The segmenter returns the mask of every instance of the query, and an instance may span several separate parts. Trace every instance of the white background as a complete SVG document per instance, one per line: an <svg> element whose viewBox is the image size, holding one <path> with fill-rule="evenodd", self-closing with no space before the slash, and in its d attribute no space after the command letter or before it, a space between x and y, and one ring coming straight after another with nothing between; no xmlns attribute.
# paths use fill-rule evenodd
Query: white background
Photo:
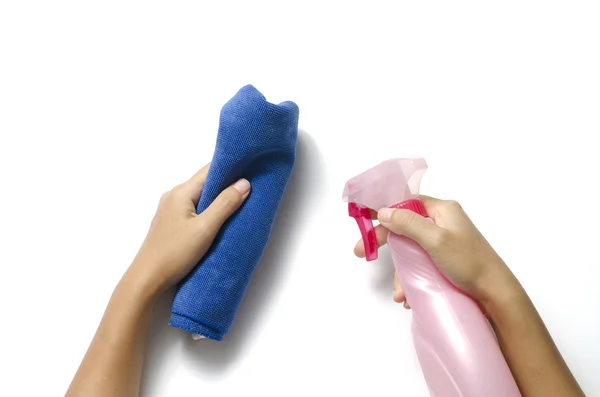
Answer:
<svg viewBox="0 0 600 397"><path fill-rule="evenodd" d="M163 302L154 324L142 388L144 396L240 395L285 396L427 396L410 337L410 314L392 302L392 265L387 258L371 264L354 258L351 251L359 234L340 199L345 180L387 158L419 155L431 165L422 185L422 193L459 200L526 287L571 368L589 396L600 396L600 293L598 289L600 232L598 134L600 130L600 5L596 1L296 2L17 1L0 2L0 277L1 283L0 396L63 395L92 337L109 296L141 243L161 192L187 178L211 158L221 106L243 85L251 82L272 101L294 100L301 108L297 164L267 249L225 342L192 341L187 333L168 327L169 301Z"/></svg>

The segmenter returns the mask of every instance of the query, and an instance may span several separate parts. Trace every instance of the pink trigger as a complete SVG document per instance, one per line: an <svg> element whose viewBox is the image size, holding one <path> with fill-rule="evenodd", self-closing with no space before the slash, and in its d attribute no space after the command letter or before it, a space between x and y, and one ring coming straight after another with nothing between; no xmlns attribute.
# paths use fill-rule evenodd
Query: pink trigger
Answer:
<svg viewBox="0 0 600 397"><path fill-rule="evenodd" d="M360 207L355 203L349 201L348 206L349 216L355 218L361 233L365 250L367 262L378 258L377 239L375 231L371 217L369 208L364 207Z"/></svg>

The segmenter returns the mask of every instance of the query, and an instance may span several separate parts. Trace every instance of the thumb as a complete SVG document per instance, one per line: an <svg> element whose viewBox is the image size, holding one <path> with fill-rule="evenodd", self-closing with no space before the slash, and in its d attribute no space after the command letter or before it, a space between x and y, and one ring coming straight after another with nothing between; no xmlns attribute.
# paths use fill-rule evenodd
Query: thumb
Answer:
<svg viewBox="0 0 600 397"><path fill-rule="evenodd" d="M248 180L242 178L231 186L222 191L206 210L199 215L203 229L210 234L216 234L225 222L242 204L248 196L250 192L250 184Z"/></svg>
<svg viewBox="0 0 600 397"><path fill-rule="evenodd" d="M433 248L442 230L431 221L412 211L403 209L383 208L378 213L378 219L382 225L394 233L405 236L412 239L427 250Z"/></svg>

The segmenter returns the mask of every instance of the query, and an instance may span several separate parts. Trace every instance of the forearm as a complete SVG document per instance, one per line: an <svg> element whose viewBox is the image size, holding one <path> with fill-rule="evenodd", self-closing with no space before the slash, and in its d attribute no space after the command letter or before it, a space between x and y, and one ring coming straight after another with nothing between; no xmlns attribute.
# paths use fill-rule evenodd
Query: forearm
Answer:
<svg viewBox="0 0 600 397"><path fill-rule="evenodd" d="M484 306L496 333L503 353L519 387L523 397L577 397L585 396L563 359L541 318L527 294L517 280L513 277L502 298L492 299Z"/></svg>
<svg viewBox="0 0 600 397"><path fill-rule="evenodd" d="M132 277L126 274L114 291L100 325L88 350L66 395L68 397L93 397L98 396L107 397L130 397L138 395L142 364L145 351L146 337L154 304L156 300L156 293L146 288Z"/></svg>
<svg viewBox="0 0 600 397"><path fill-rule="evenodd" d="M132 264L114 292L95 336L67 392L67 397L132 397L138 395L148 329L154 305L162 293L182 280L199 262L209 249L220 228L250 194L250 183L245 179L241 179L220 193L206 211L197 215L196 206L209 171L208 164L186 182L177 186L163 195L145 240Z"/></svg>

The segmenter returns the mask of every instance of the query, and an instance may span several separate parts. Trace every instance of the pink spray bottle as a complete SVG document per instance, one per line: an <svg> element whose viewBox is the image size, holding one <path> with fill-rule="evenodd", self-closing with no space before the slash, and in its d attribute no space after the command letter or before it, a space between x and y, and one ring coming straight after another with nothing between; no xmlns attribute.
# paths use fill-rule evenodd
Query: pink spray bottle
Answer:
<svg viewBox="0 0 600 397"><path fill-rule="evenodd" d="M418 358L431 396L436 397L521 397L520 392L504 358L489 323L477 304L443 276L426 252L414 241L406 237L390 233L388 237L388 243L396 271L404 288L406 298L412 309L412 334ZM424 159L392 159L384 162L349 180L344 188L343 199L348 203L349 213L358 223L364 242L367 261L377 259L377 244L369 209L378 210L385 207L409 209L427 218L423 203L417 199L420 181L428 166Z"/></svg>

